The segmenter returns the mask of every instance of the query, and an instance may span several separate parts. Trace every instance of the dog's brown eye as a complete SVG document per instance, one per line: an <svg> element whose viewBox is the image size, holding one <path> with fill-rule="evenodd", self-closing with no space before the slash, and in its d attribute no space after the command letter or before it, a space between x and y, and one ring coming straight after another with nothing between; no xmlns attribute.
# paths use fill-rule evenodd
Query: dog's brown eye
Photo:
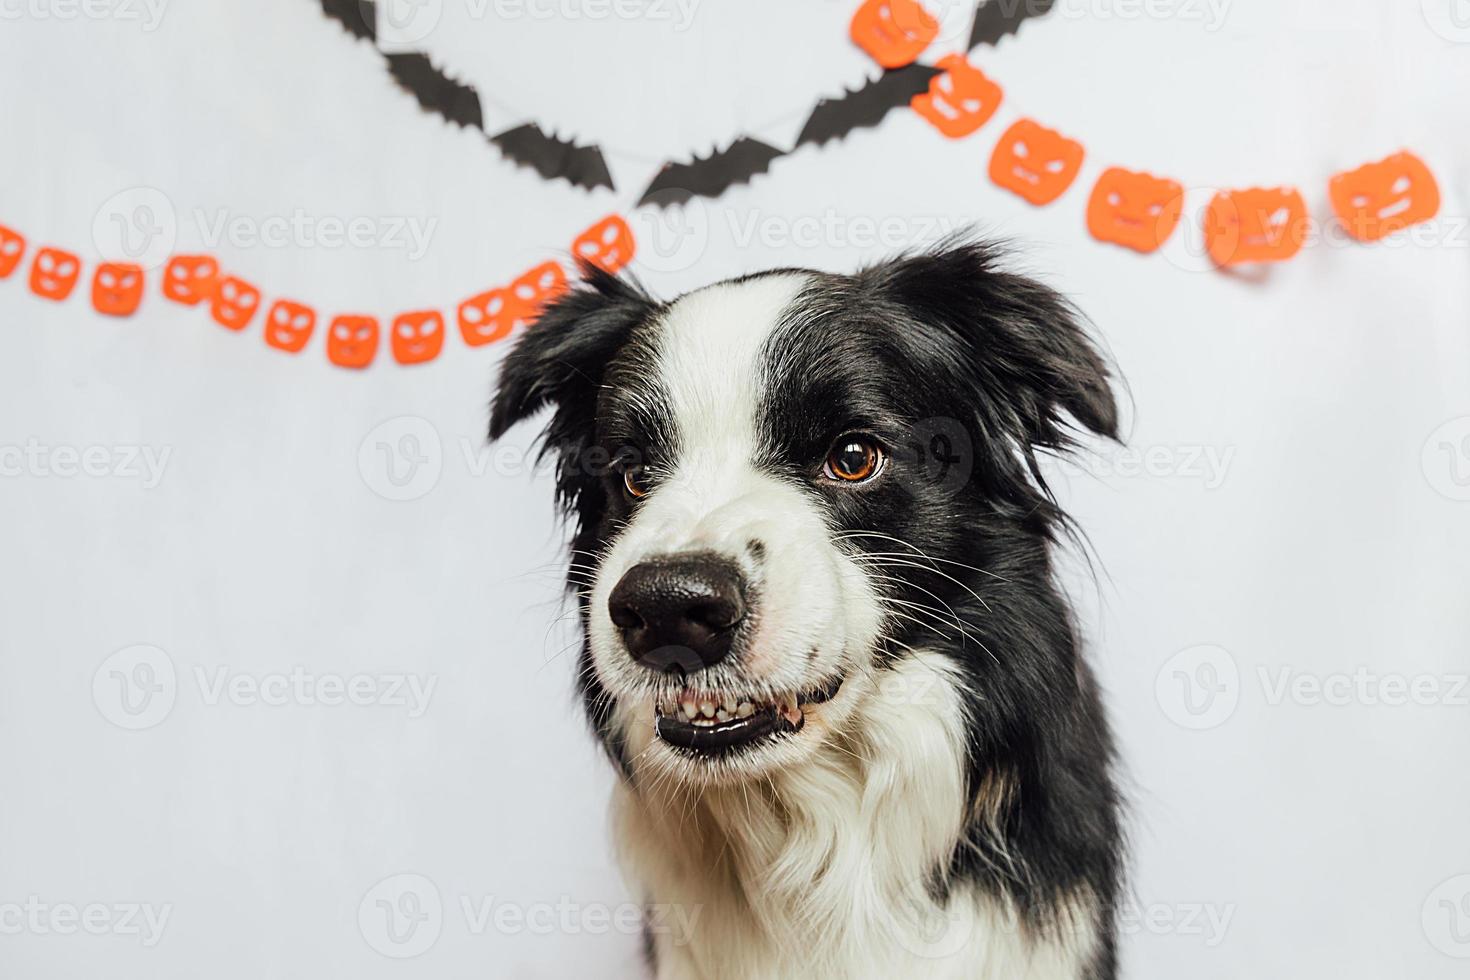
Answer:
<svg viewBox="0 0 1470 980"><path fill-rule="evenodd" d="M648 492L647 478L643 465L629 465L622 470L624 486L629 496L635 499L643 498Z"/></svg>
<svg viewBox="0 0 1470 980"><path fill-rule="evenodd" d="M860 482L873 478L882 467L885 457L881 449L869 438L858 436L846 436L836 442L827 457L823 472L827 478L847 482Z"/></svg>

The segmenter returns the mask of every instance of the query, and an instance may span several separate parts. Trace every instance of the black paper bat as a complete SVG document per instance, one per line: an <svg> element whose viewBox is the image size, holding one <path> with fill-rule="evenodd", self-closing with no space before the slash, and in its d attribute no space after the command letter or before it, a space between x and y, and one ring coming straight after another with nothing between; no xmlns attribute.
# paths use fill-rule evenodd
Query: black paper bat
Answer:
<svg viewBox="0 0 1470 980"><path fill-rule="evenodd" d="M481 106L478 95L473 87L455 80L433 65L427 56L419 53L385 54L391 74L398 84L414 96L422 108L460 125L482 128Z"/></svg>
<svg viewBox="0 0 1470 980"><path fill-rule="evenodd" d="M809 143L824 143L833 138L841 138L858 128L876 126L894 109L908 104L912 97L927 90L931 79L942 72L938 68L913 63L902 68L890 70L856 90L847 92L841 97L820 99L797 138L797 146Z"/></svg>
<svg viewBox="0 0 1470 980"><path fill-rule="evenodd" d="M351 34L357 38L375 42L376 28L376 16L374 0L321 0L323 11L328 17L337 21Z"/></svg>
<svg viewBox="0 0 1470 980"><path fill-rule="evenodd" d="M1054 6L1056 0L984 0L977 8L972 25L968 48L972 50L981 45L995 46L1005 36L1017 33L1024 20L1049 13Z"/></svg>
<svg viewBox="0 0 1470 980"><path fill-rule="evenodd" d="M496 145L506 157L518 164L531 167L546 179L565 178L574 186L589 189L600 187L615 189L601 150L596 145L582 146L572 141L546 135L535 123L529 123L491 137L490 142Z"/></svg>
<svg viewBox="0 0 1470 980"><path fill-rule="evenodd" d="M749 182L754 176L767 172L772 161L784 155L784 151L751 137L740 137L724 150L717 150L705 158L696 157L689 162L667 162L647 188L638 202L639 206L652 201L660 205L681 204L696 196L715 198L735 184Z"/></svg>

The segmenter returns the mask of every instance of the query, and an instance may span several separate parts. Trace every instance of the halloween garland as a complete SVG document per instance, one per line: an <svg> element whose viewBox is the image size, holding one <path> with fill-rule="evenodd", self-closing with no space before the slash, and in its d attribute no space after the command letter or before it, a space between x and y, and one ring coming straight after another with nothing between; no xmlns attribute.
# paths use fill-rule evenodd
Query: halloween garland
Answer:
<svg viewBox="0 0 1470 980"><path fill-rule="evenodd" d="M530 167L546 179L563 178L580 188L614 187L601 149L548 135L533 122L487 137L507 158L520 165ZM418 101L422 108L458 125L483 130L483 115L478 92L471 86L450 77L422 53L382 53L392 78ZM376 0L321 0L323 13L343 26L353 37L376 45Z"/></svg>
<svg viewBox="0 0 1470 980"><path fill-rule="evenodd" d="M1307 241L1312 222L1302 193L1293 187L1229 189L1215 194L1205 209L1202 228L1206 253L1218 268L1285 261L1295 256ZM1406 150L1331 178L1328 196L1339 225L1355 240L1371 243L1437 216L1441 193L1433 173L1419 157ZM1112 166L1103 171L1092 188L1086 208L1086 225L1093 238L1147 254L1159 250L1177 229L1183 216L1184 186L1174 179ZM1079 176L1085 155L1083 144L1027 117L1012 123L993 148L988 170L991 182L1038 207L1057 200ZM1003 88L960 53L942 56L927 91L912 96L910 107L950 140L973 135L993 117L1004 99ZM916 58L937 35L938 25L917 0L864 0L852 19L850 36L878 62L892 69ZM1005 31L1004 26L980 22L992 5L984 6L971 37Z"/></svg>
<svg viewBox="0 0 1470 980"><path fill-rule="evenodd" d="M858 126L873 126L904 101L948 139L967 139L992 119L1004 99L1004 89L960 53L945 54L932 68L915 61L938 35L938 23L917 0L864 0L850 23L850 38L886 69L880 77L837 99L819 101L797 138L796 146L839 138ZM1435 176L1421 158L1405 150L1331 177L1328 196L1336 219L1351 238L1370 243L1437 217L1442 197ZM1203 213L1205 251L1217 267L1280 262L1295 256L1305 244L1311 221L1304 197L1295 187L1230 189L1216 193ZM1145 254L1160 250L1182 221L1184 187L1174 179L1112 166L1101 172L1088 197L1085 222L1092 237ZM988 171L991 182L1037 207L1059 200L1078 178L1087 152L1081 142L1026 117L1008 127L991 152ZM567 268L551 260L458 303L454 320L464 344L474 348L502 340L536 316L541 306L567 288ZM172 303L207 307L212 320L229 330L244 331L264 303L260 287L224 269L209 255L174 255L163 269L161 291ZM662 207L718 194L760 172L788 151L742 136L724 150L687 163L666 164L638 202ZM613 186L600 150L548 137L533 123L490 137L505 154L549 177L565 177L576 186ZM481 106L473 89L449 79L422 54L385 54L391 74L424 105L458 125L482 128ZM388 347L395 362L406 365L430 362L442 352L447 331L444 315L436 309L401 312L390 321ZM130 317L142 306L147 272L139 263L99 262L90 281L91 306L104 316ZM326 329L326 357L339 368L364 369L377 359L382 331L378 318L364 314L338 314ZM614 213L587 228L570 243L575 258L615 274L633 258L637 244L626 220ZM314 333L319 314L305 302L277 297L261 319L264 343L285 353L301 353ZM28 276L29 291L48 301L66 301L81 280L82 259L69 250L49 245L35 250ZM1022 19L1051 9L1053 1L990 0L977 10L970 36L971 47L1015 33ZM355 35L372 41L371 0L322 0L324 9ZM25 236L0 224L0 281L13 276L27 253Z"/></svg>
<svg viewBox="0 0 1470 980"><path fill-rule="evenodd" d="M867 34L880 42L897 32L905 37L898 50L913 48L913 55L889 65L884 58L876 58L885 71L872 81L839 97L818 100L793 146L784 150L747 135L738 136L725 148L701 158L691 153L687 160L665 162L639 198L639 203L678 204L695 197L716 197L730 187L766 172L773 161L808 143L823 143L859 128L876 126L889 112L904 105L927 85L938 69L912 63L938 33L938 25L917 35L906 29L919 15L932 21L915 0L893 0L892 15L875 10L865 15ZM561 178L582 189L615 188L601 148L547 135L537 123L528 123L488 138L510 160L531 168L548 181ZM384 53L391 77L427 111L456 124L483 130L483 115L478 91L436 67L425 53ZM1050 12L1056 0L980 0L973 18L966 50L985 44L992 45L1018 30L1023 20ZM320 0L324 14L342 25L354 37L377 45L375 0Z"/></svg>
<svg viewBox="0 0 1470 980"><path fill-rule="evenodd" d="M507 283L470 296L456 306L455 319L459 335L467 346L478 347L501 340L535 317L541 306L567 288L567 271L559 261L546 261ZM215 257L201 254L173 255L162 270L161 293L166 299L182 305L207 308L210 316L220 326L240 332L250 325L263 304L262 290L253 283L221 268ZM427 363L441 354L447 333L444 315L438 310L417 310L398 314L390 322L388 347L395 362L405 365ZM92 273L90 292L93 310L111 317L129 317L138 311L144 299L147 271L137 263L100 262ZM331 319L326 331L326 350L328 361L341 368L362 369L372 365L380 349L382 328L377 317L364 314L338 314ZM578 260L615 273L631 260L637 248L631 229L621 216L611 214L577 235L570 250ZM292 299L276 298L262 317L262 333L265 344L285 353L300 354L314 334L319 317L314 306ZM56 303L67 300L81 280L83 260L75 253L52 245L36 249L27 279L31 293ZM20 233L0 224L0 281L11 277L27 252L27 240Z"/></svg>

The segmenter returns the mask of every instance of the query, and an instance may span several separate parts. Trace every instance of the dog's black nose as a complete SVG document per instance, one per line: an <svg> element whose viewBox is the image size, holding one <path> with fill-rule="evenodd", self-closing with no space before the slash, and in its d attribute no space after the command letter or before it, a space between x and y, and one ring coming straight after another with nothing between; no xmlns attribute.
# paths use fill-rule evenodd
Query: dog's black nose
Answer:
<svg viewBox="0 0 1470 980"><path fill-rule="evenodd" d="M690 673L721 661L729 652L733 633L747 611L739 568L730 560L706 552L662 557L640 563L626 572L608 597L611 620L621 629L628 650L637 662L657 671Z"/></svg>

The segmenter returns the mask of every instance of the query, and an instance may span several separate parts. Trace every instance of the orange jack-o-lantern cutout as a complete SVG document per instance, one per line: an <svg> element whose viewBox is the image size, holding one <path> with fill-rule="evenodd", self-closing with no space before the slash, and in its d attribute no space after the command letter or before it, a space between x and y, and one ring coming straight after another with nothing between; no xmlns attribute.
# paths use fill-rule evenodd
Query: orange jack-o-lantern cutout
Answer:
<svg viewBox="0 0 1470 980"><path fill-rule="evenodd" d="M187 305L195 305L212 297L219 270L217 261L212 257L205 255L178 255L171 258L165 269L163 279L163 293L168 299Z"/></svg>
<svg viewBox="0 0 1470 980"><path fill-rule="evenodd" d="M1329 186L1331 202L1340 223L1352 237L1365 242L1377 241L1395 232L1435 217L1440 208L1440 190L1434 175L1420 158L1406 150L1385 159L1333 177Z"/></svg>
<svg viewBox="0 0 1470 980"><path fill-rule="evenodd" d="M991 157L989 172L992 182L1018 195L1033 205L1046 205L1057 199L1072 184L1079 172L1084 158L1084 149L1081 143L1068 138L1029 119L1021 119L1012 125L1002 136Z"/></svg>
<svg viewBox="0 0 1470 980"><path fill-rule="evenodd" d="M993 116L1004 96L1001 87L968 62L963 55L951 54L943 57L936 64L943 72L931 79L928 91L914 96L910 103L911 107L930 122L944 135L951 138L962 138L975 132Z"/></svg>
<svg viewBox="0 0 1470 980"><path fill-rule="evenodd" d="M25 249L25 240L22 235L4 226L0 226L0 278L8 278L18 266L23 256Z"/></svg>
<svg viewBox="0 0 1470 980"><path fill-rule="evenodd" d="M396 316L391 327L391 347L394 358L404 365L423 363L435 359L442 349L445 335L444 318L440 312L431 310L405 313Z"/></svg>
<svg viewBox="0 0 1470 980"><path fill-rule="evenodd" d="M855 13L850 23L850 38L884 68L892 69L911 64L938 35L940 24L917 0L866 0Z"/></svg>
<svg viewBox="0 0 1470 980"><path fill-rule="evenodd" d="M141 266L129 263L102 263L96 269L92 282L91 298L94 308L100 313L115 316L128 316L134 313L141 303L144 285L144 271Z"/></svg>
<svg viewBox="0 0 1470 980"><path fill-rule="evenodd" d="M510 289L494 288L471 297L459 304L457 311L457 322L464 341L470 346L480 346L498 341L510 335L516 325L525 315L525 307L516 301Z"/></svg>
<svg viewBox="0 0 1470 980"><path fill-rule="evenodd" d="M567 282L565 272L559 262L549 261L534 268L512 282L511 291L516 302L525 308L528 314L535 314L546 303L554 299L567 288Z"/></svg>
<svg viewBox="0 0 1470 980"><path fill-rule="evenodd" d="M264 326L265 341L270 346L289 353L297 353L304 349L314 330L317 315L314 309L302 303L282 299L274 302L267 313Z"/></svg>
<svg viewBox="0 0 1470 980"><path fill-rule="evenodd" d="M1096 239L1121 245L1143 253L1155 252L1172 234L1180 220L1183 204L1183 189L1178 182L1120 168L1110 168L1101 175L1092 192L1087 211L1088 230Z"/></svg>
<svg viewBox="0 0 1470 980"><path fill-rule="evenodd" d="M589 228L574 239L572 247L573 254L610 273L616 273L632 259L635 251L635 243L631 230L623 218L617 215L610 215Z"/></svg>
<svg viewBox="0 0 1470 980"><path fill-rule="evenodd" d="M57 248L45 247L38 251L32 264L29 282L31 291L41 297L58 301L66 299L78 282L80 271L80 260L77 255Z"/></svg>
<svg viewBox="0 0 1470 980"><path fill-rule="evenodd" d="M341 315L333 319L328 330L327 349L329 362L344 368L360 369L369 366L375 357L379 342L379 323L373 316Z"/></svg>
<svg viewBox="0 0 1470 980"><path fill-rule="evenodd" d="M1254 189L1223 191L1214 196L1205 212L1204 233L1207 251L1214 263L1221 267L1250 263L1278 262L1292 258L1300 251L1307 236L1309 219L1306 204L1299 192L1291 188Z"/></svg>
<svg viewBox="0 0 1470 980"><path fill-rule="evenodd" d="M259 305L261 297L258 289L249 283L234 276L225 276L217 281L211 301L211 316L218 324L234 330L243 329L248 323Z"/></svg>

